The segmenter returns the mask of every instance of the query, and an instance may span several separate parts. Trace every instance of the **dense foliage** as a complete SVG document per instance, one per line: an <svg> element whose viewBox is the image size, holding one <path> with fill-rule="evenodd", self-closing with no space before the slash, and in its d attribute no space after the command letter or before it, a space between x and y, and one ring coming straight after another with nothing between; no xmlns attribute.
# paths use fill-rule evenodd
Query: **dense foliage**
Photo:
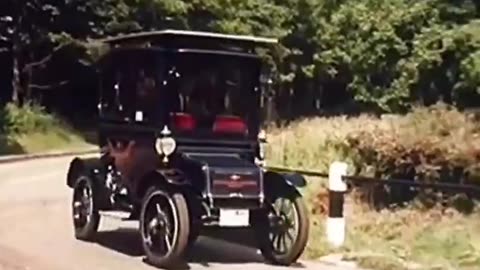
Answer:
<svg viewBox="0 0 480 270"><path fill-rule="evenodd" d="M388 119L384 119L382 125L377 125L374 129L354 131L348 135L342 145L349 149L358 174L387 179L392 178L428 183L437 182L480 185L480 136L480 127L475 115L461 113L454 109L441 106L436 106L429 109L417 109L403 117L395 117ZM428 206L441 201L448 203L459 203L463 197L458 195L458 191L450 190L432 190L426 189L412 190L407 186L397 186L388 187L382 186L376 187L374 195L375 203L399 203L408 201L417 196Z"/></svg>
<svg viewBox="0 0 480 270"><path fill-rule="evenodd" d="M480 62L480 3L474 0L428 0L424 1L404 0L200 0L95 0L91 1L69 0L5 0L0 5L0 54L10 52L16 61L8 62L1 69L6 72L10 71L15 92L27 99L32 99L32 92L62 88L63 83L74 81L74 73L58 74L59 66L80 64L88 66L92 59L85 49L88 39L126 32L168 28L202 30L279 37L282 46L268 57L278 76L274 89L275 100L280 117L289 117L318 112L319 108L331 110L338 106L344 112L364 110L399 112L408 109L415 103L431 104L440 100L463 107L479 104ZM52 61L52 54L60 54L64 62ZM50 66L47 77L43 69Z"/></svg>

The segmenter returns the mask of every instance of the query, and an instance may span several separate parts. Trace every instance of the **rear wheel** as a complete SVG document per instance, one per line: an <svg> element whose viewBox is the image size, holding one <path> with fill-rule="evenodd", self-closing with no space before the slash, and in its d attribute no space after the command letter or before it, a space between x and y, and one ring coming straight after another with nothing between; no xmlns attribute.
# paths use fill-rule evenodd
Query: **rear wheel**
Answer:
<svg viewBox="0 0 480 270"><path fill-rule="evenodd" d="M76 180L73 189L72 212L75 238L86 241L91 241L95 236L99 227L100 215L97 206L96 199L97 189L91 177L86 174L80 174Z"/></svg>
<svg viewBox="0 0 480 270"><path fill-rule="evenodd" d="M253 217L252 223L256 238L263 256L268 262L278 265L290 265L298 260L305 248L308 240L309 224L308 212L301 196L293 187L286 187L267 197L266 208L255 213Z"/></svg>
<svg viewBox="0 0 480 270"><path fill-rule="evenodd" d="M186 201L184 195L178 192L170 192L157 187L152 187L147 192L142 204L140 219L140 230L142 239L142 243L148 262L155 266L162 268L168 268L173 267L178 263L180 263L188 244L190 228L189 213Z"/></svg>

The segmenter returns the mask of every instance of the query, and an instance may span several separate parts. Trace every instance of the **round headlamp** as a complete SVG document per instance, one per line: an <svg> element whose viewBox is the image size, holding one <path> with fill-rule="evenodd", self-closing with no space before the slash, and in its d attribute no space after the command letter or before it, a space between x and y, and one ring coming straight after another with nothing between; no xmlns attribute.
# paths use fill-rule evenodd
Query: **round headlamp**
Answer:
<svg viewBox="0 0 480 270"><path fill-rule="evenodd" d="M156 148L157 153L164 155L164 162L168 161L167 157L174 153L174 152L176 148L176 142L173 138L169 136L171 134L167 127L165 126L161 133L162 137L157 139L155 146Z"/></svg>
<svg viewBox="0 0 480 270"><path fill-rule="evenodd" d="M166 156L168 156L172 154L175 151L176 147L176 142L173 138L169 137L164 137L166 138L161 138L157 139L156 146L156 148L157 152Z"/></svg>

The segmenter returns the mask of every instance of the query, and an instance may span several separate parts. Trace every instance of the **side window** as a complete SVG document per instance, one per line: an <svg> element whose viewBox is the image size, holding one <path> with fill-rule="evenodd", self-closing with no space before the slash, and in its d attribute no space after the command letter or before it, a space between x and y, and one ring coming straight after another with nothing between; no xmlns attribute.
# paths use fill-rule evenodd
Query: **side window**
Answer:
<svg viewBox="0 0 480 270"><path fill-rule="evenodd" d="M161 103L163 99L164 91L165 65L161 57L140 53L129 53L129 55L115 55L111 61L105 65L103 69L102 96L102 108L103 118L117 121L136 122L142 122L150 124L161 123L165 108Z"/></svg>
<svg viewBox="0 0 480 270"><path fill-rule="evenodd" d="M103 79L102 84L102 113L104 118L117 121L125 119L128 108L128 104L127 103L129 99L127 90L129 82L128 73L117 61L110 61L103 67L102 74Z"/></svg>
<svg viewBox="0 0 480 270"><path fill-rule="evenodd" d="M160 124L166 108L162 103L162 96L165 95L165 65L160 57L146 57L135 63L135 69L129 74L132 74L132 84L129 88L131 95L128 100L133 102L131 106L133 113L133 117L135 121L146 122L153 124Z"/></svg>
<svg viewBox="0 0 480 270"><path fill-rule="evenodd" d="M112 68L111 58L102 63L101 71L101 103L100 101L101 109L101 116L104 118L110 118L114 115L116 110L115 101L115 93L114 89L115 85L115 77L114 72Z"/></svg>

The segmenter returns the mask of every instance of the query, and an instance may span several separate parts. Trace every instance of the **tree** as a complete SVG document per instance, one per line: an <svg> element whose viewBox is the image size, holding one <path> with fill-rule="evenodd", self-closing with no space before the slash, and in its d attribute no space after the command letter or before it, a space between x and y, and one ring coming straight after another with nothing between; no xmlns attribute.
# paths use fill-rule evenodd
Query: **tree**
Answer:
<svg viewBox="0 0 480 270"><path fill-rule="evenodd" d="M3 89L0 93L0 108L11 98L11 71L11 43L10 41L12 33L11 23L13 19L8 12L8 2L2 2L0 5L0 70L1 73L0 78L5 78L0 81L0 89Z"/></svg>
<svg viewBox="0 0 480 270"><path fill-rule="evenodd" d="M25 100L31 100L32 86L39 89L46 89L64 84L66 82L56 82L45 85L31 84L32 75L37 69L45 66L52 59L53 55L69 48L69 46L78 47L78 40L84 40L90 37L99 37L112 32L135 28L136 24L129 24L125 22L130 15L126 4L120 0L96 0L92 1L70 0L23 0L17 1L9 0L9 6L4 10L9 10L11 14L3 18L3 22L7 19L10 24L8 30L9 35L0 35L4 40L12 44L13 66L13 76L12 80L13 90L12 100L17 103L21 103Z"/></svg>

